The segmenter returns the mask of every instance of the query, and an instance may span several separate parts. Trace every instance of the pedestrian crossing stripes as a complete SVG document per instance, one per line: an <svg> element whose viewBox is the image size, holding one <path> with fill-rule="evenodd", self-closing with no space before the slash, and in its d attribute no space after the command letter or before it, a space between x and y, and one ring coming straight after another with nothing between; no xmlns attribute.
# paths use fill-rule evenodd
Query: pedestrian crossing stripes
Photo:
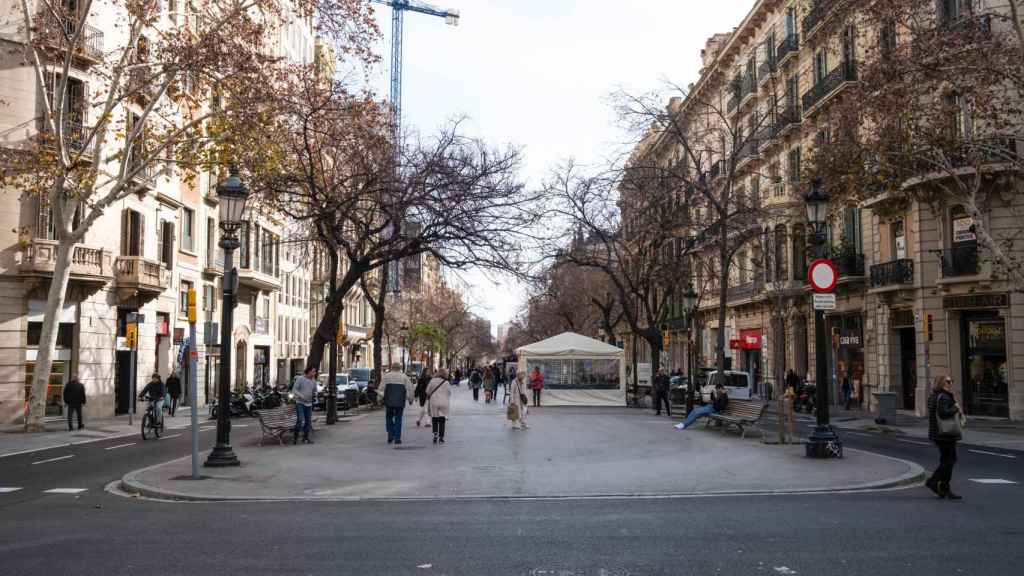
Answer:
<svg viewBox="0 0 1024 576"><path fill-rule="evenodd" d="M44 493L51 494L79 494L88 490L84 488L53 488L55 489L45 490Z"/></svg>
<svg viewBox="0 0 1024 576"><path fill-rule="evenodd" d="M23 488L19 487L0 487L0 494L12 493L13 492L19 491Z"/></svg>
<svg viewBox="0 0 1024 576"><path fill-rule="evenodd" d="M1005 479L999 478L973 478L969 481L981 484L1004 485L1011 484L1017 484L1017 482Z"/></svg>

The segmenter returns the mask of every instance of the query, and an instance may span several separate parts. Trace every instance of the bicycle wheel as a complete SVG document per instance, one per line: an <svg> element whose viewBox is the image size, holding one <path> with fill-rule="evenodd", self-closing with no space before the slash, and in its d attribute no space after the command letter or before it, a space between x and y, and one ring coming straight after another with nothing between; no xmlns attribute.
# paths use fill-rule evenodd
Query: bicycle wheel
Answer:
<svg viewBox="0 0 1024 576"><path fill-rule="evenodd" d="M151 425L151 415L148 413L143 416L141 426L141 432L143 440L147 440L147 432Z"/></svg>

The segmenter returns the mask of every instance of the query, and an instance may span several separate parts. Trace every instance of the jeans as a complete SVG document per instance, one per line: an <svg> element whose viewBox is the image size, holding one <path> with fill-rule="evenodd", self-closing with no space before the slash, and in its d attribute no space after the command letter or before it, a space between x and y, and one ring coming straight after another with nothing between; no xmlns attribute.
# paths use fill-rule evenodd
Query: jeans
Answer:
<svg viewBox="0 0 1024 576"><path fill-rule="evenodd" d="M72 430L72 418L73 414L77 414L78 422L78 428L81 429L84 427L82 413L82 404L69 404L66 406L67 412L68 431Z"/></svg>
<svg viewBox="0 0 1024 576"><path fill-rule="evenodd" d="M472 387L474 401L479 401L479 391L480 391L479 387L474 387L473 389Z"/></svg>
<svg viewBox="0 0 1024 576"><path fill-rule="evenodd" d="M175 414L176 409L178 405L179 397L171 396L170 398L169 411L169 415L173 417Z"/></svg>
<svg viewBox="0 0 1024 576"><path fill-rule="evenodd" d="M669 398L669 394L666 390L662 392L657 392L654 399L656 412L657 415L660 415L661 411L662 404L664 404L666 410L668 415L671 416L671 404Z"/></svg>
<svg viewBox="0 0 1024 576"><path fill-rule="evenodd" d="M445 436L446 417L432 417L432 429L434 437L443 440Z"/></svg>
<svg viewBox="0 0 1024 576"><path fill-rule="evenodd" d="M713 405L708 404L703 406L695 407L688 415L683 424L685 429L694 423L700 417L715 413L716 411Z"/></svg>
<svg viewBox="0 0 1024 576"><path fill-rule="evenodd" d="M386 407L386 426L389 442L401 442L402 422L404 407L389 407Z"/></svg>
<svg viewBox="0 0 1024 576"><path fill-rule="evenodd" d="M540 406L541 390L542 389L534 389L532 390L533 400L533 405L536 406Z"/></svg>
<svg viewBox="0 0 1024 576"><path fill-rule="evenodd" d="M308 440L311 429L312 405L296 404L296 423L294 431L295 436L297 437L301 431L303 438Z"/></svg>
<svg viewBox="0 0 1024 576"><path fill-rule="evenodd" d="M950 484L954 466L957 460L956 447L956 440L940 440L934 441L939 449L940 457L940 464L930 478L936 482Z"/></svg>

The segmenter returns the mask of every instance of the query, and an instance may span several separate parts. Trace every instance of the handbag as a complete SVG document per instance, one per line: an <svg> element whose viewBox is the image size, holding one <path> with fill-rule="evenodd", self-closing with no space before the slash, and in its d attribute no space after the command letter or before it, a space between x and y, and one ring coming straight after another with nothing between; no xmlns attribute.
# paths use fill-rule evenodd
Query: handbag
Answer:
<svg viewBox="0 0 1024 576"><path fill-rule="evenodd" d="M507 408L507 419L511 421L515 422L519 420L519 409L518 405L514 404L509 404Z"/></svg>
<svg viewBox="0 0 1024 576"><path fill-rule="evenodd" d="M953 438L960 438L962 435L963 421L963 416L958 412L957 414L949 418L943 418L936 416L938 427L938 434L940 437Z"/></svg>
<svg viewBox="0 0 1024 576"><path fill-rule="evenodd" d="M526 405L528 404L528 399L526 395L520 392L519 396L521 404Z"/></svg>

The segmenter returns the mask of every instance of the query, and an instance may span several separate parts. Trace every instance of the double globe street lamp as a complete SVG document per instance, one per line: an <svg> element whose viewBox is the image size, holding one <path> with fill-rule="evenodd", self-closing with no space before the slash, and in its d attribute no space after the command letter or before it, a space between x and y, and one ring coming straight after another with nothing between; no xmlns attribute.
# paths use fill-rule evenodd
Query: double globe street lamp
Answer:
<svg viewBox="0 0 1024 576"><path fill-rule="evenodd" d="M234 306L237 295L238 272L233 263L233 253L240 245L237 232L245 223L247 203L250 196L249 190L238 176L238 168L232 165L228 178L217 185L216 191L219 204L220 227L223 232L218 245L224 250L225 273L223 284L223 299L221 323L219 376L217 396L218 410L216 444L208 456L204 465L208 467L238 466L240 462L232 449L230 442L231 425L230 418L231 335L233 331Z"/></svg>
<svg viewBox="0 0 1024 576"><path fill-rule="evenodd" d="M838 436L829 421L829 379L827 357L827 337L825 330L824 309L814 309L815 333L815 365L817 423L806 444L806 456L816 458L827 458L841 455L841 446ZM828 206L830 198L823 188L821 179L814 179L810 193L805 196L805 200L809 230L808 241L815 259L827 258L826 234L828 223Z"/></svg>

